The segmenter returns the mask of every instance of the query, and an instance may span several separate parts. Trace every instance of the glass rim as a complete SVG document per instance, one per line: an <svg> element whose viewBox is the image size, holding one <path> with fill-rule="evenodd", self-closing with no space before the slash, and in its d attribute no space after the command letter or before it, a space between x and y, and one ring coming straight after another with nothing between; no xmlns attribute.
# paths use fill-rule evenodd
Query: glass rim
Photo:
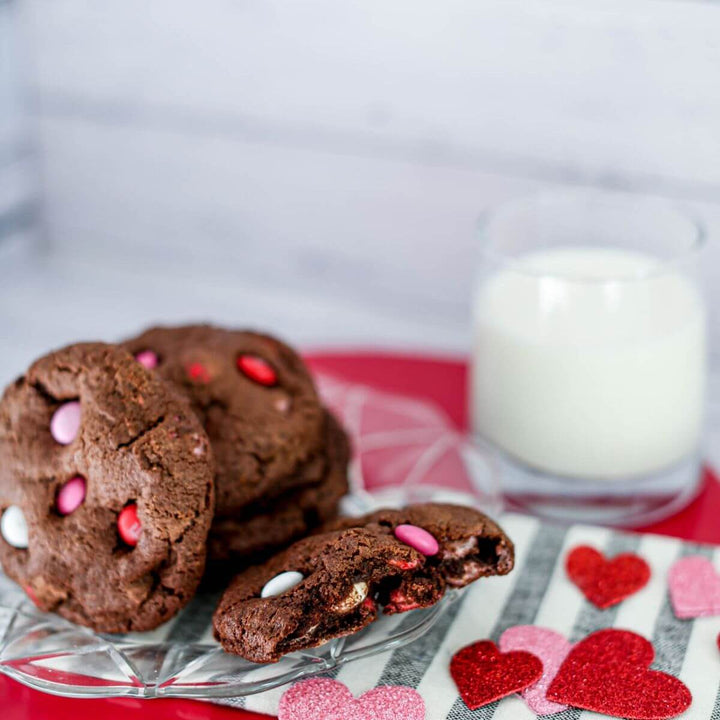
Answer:
<svg viewBox="0 0 720 720"><path fill-rule="evenodd" d="M529 268L518 261L520 257L490 248L487 243L481 244L480 253L482 259L490 260L500 267L528 277L554 279L583 284L632 283L646 280L672 272L675 267L698 256L707 244L707 232L704 224L696 214L688 211L682 204L651 195L593 188L571 188L558 190L544 190L528 194L518 195L497 203L480 214L476 223L476 232L482 240L490 223L504 212L548 198L567 200L575 198L600 198L611 199L615 202L650 202L660 204L690 228L692 237L687 247L666 258L653 256L658 261L642 271L633 274L602 277ZM580 247L560 243L545 249L551 250L567 247ZM530 250L523 257L536 251ZM601 247L594 245L589 245L585 247Z"/></svg>

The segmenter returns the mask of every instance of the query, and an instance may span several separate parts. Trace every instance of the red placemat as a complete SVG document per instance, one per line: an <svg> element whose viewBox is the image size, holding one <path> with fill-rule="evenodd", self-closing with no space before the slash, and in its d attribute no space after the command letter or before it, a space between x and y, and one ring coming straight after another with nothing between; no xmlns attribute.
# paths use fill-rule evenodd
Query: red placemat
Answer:
<svg viewBox="0 0 720 720"><path fill-rule="evenodd" d="M429 400L439 405L459 428L467 428L467 410L465 395L467 364L462 360L434 357L372 352L346 352L342 353L314 353L308 358L313 368L355 382L367 384L384 390ZM159 700L153 701L122 699L97 700L60 698L29 689L0 674L0 697L4 720L34 720L38 718L51 718L55 720L94 720L98 717L108 718L123 717L129 720L259 720L269 717L206 703L181 700ZM720 543L720 524L716 521L720 506L720 484L708 470L699 497L682 512L673 517L641 530L705 542Z"/></svg>
<svg viewBox="0 0 720 720"><path fill-rule="evenodd" d="M350 381L367 384L383 390L409 395L433 402L442 408L460 429L468 429L468 409L466 399L468 368L467 361L438 357L403 355L396 353L354 352L350 353L338 353L314 354L308 359L314 370L336 375ZM720 483L710 471L706 471L700 491L696 499L681 512L663 521L635 530L673 536L688 540L720 544L720 523L716 520L720 507Z"/></svg>

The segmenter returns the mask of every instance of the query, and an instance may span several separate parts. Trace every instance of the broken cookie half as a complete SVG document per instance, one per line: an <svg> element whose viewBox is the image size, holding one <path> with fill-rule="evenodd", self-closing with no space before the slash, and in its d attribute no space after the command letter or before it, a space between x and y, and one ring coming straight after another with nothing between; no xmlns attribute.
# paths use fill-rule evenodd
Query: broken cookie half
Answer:
<svg viewBox="0 0 720 720"><path fill-rule="evenodd" d="M224 594L214 615L215 634L225 650L255 662L276 662L284 654L322 644L331 639L356 632L372 622L381 610L388 615L436 604L449 587L462 587L482 577L509 573L513 566L514 552L512 543L499 526L480 512L468 507L429 503L398 510L381 510L366 516L338 521L317 534L299 541L264 564L249 569L236 577Z"/></svg>

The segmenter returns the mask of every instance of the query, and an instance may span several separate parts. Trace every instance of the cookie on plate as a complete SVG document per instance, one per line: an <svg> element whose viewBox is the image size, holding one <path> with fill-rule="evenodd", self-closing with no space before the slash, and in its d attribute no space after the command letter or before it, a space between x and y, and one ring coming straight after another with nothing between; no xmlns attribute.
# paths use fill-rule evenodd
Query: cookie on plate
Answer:
<svg viewBox="0 0 720 720"><path fill-rule="evenodd" d="M248 506L260 500L265 501L300 486L318 484L324 477L324 464L316 459L323 453L325 414L308 371L301 359L291 348L273 337L254 332L231 330L205 325L176 327L154 327L123 344L144 366L152 369L186 395L207 432L214 451L216 466L216 512L219 517L237 516Z"/></svg>
<svg viewBox="0 0 720 720"><path fill-rule="evenodd" d="M444 595L447 586L461 587L481 577L509 573L513 566L514 552L512 543L497 525L481 513L466 507L424 503L401 510L382 510L363 517L340 522L325 532L300 540L262 565L250 568L236 577L224 594L214 615L214 632L225 650L255 662L274 662L287 653L316 646L334 638L356 632L374 620L381 606L385 613L402 612L434 604Z"/></svg>
<svg viewBox="0 0 720 720"><path fill-rule="evenodd" d="M323 463L322 478L319 483L308 485L288 491L268 502L255 503L236 516L216 517L212 525L208 543L208 555L214 561L234 561L234 572L238 572L237 563L258 562L335 517L340 499L348 492L347 469L350 451L346 435L334 417L328 412L326 420L326 440L323 453L313 462Z"/></svg>
<svg viewBox="0 0 720 720"><path fill-rule="evenodd" d="M493 575L504 575L512 570L514 562L514 546L499 526L487 516L471 507L439 503L420 503L400 510L382 509L357 518L344 518L327 524L322 530L329 531L357 527L384 528L400 539L417 548L427 556L426 566L438 568L446 584L453 587L462 587L482 577ZM438 549L436 553L425 552L426 548L434 549L433 539ZM386 607L385 612L398 611Z"/></svg>
<svg viewBox="0 0 720 720"><path fill-rule="evenodd" d="M193 595L204 570L207 538L214 506L212 454L208 438L186 400L118 347L97 343L72 345L43 357L6 389L0 404L0 560L7 575L20 584L39 608L102 632L119 632L151 629L172 617Z"/></svg>

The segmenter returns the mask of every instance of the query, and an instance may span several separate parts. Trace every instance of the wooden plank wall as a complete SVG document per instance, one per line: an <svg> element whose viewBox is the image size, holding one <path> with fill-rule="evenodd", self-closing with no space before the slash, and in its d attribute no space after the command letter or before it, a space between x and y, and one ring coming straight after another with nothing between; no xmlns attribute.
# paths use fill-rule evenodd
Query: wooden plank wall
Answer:
<svg viewBox="0 0 720 720"><path fill-rule="evenodd" d="M460 349L468 345L468 301L477 249L474 225L482 210L508 197L548 187L591 185L657 194L683 204L702 216L716 238L706 266L711 286L720 286L720 6L711 0L553 0L545 3L509 0L302 0L155 0L23 0L22 25L32 61L30 103L42 157L46 226L55 255L131 268L138 262L170 274L180 267L225 282L337 303L337 308L364 307L396 323L398 337L420 344ZM331 336L353 337L331 323ZM410 338L400 328L415 327Z"/></svg>

